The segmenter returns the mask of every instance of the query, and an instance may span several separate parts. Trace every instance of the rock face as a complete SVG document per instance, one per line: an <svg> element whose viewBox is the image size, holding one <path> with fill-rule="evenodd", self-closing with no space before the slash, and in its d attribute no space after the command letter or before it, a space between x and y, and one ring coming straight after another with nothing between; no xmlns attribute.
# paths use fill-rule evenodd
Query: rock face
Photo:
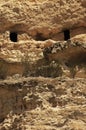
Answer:
<svg viewBox="0 0 86 130"><path fill-rule="evenodd" d="M4 0L0 0L0 130L63 130L86 130L86 68L86 21L86 0L37 0Z"/></svg>
<svg viewBox="0 0 86 130"><path fill-rule="evenodd" d="M47 1L49 0L42 1L38 1L38 0L31 2L33 1L29 1L25 0L23 1L17 0L19 1L13 0L8 0L8 2L0 2L0 15L1 19L0 30L1 32L5 32L6 30L11 31L15 31L18 33L26 33L33 38L38 39L38 35L40 35L45 39L53 38L56 36L58 41L59 34L60 36L62 32L63 34L63 30L69 29L71 31L71 35L75 35L79 33L83 33L86 32L85 28L86 26L85 18L86 16L85 10L86 12L85 4L84 0L75 0L77 1L71 0L73 1L67 0L69 1L63 0L59 0ZM3 25L3 30L2 28Z"/></svg>
<svg viewBox="0 0 86 130"><path fill-rule="evenodd" d="M85 99L86 91L86 80L84 79L78 79L62 78L58 78L54 79L48 78L38 77L40 78L29 78L13 79L7 80L0 82L0 123L1 121L0 129L10 130L14 129L15 130L21 130L19 129L26 130L30 129L35 130L40 130L38 129L45 130L53 130L51 129L58 130L72 129L77 130L85 130L86 128L86 114L85 116L86 109L86 105L85 107L86 101L86 97Z"/></svg>

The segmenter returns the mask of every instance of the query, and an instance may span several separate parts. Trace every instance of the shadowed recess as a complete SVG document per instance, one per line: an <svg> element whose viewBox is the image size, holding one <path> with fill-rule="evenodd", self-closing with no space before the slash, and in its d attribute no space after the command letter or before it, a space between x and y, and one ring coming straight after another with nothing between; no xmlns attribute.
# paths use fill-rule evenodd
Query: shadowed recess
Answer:
<svg viewBox="0 0 86 130"><path fill-rule="evenodd" d="M37 33L35 37L35 40L40 41L44 41L48 39L44 37L42 33Z"/></svg>
<svg viewBox="0 0 86 130"><path fill-rule="evenodd" d="M68 30L64 30L64 39L66 42L69 38L70 40L70 30L66 29Z"/></svg>
<svg viewBox="0 0 86 130"><path fill-rule="evenodd" d="M18 36L17 32L10 32L10 40L13 42L17 42L18 40Z"/></svg>

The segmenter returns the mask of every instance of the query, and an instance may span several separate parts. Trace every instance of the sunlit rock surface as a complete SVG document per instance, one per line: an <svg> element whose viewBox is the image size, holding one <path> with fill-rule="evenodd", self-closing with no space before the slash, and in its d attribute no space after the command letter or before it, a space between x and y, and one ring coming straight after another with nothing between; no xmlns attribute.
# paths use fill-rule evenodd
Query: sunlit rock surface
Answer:
<svg viewBox="0 0 86 130"><path fill-rule="evenodd" d="M0 130L86 130L86 1L84 0L35 0L0 0Z"/></svg>

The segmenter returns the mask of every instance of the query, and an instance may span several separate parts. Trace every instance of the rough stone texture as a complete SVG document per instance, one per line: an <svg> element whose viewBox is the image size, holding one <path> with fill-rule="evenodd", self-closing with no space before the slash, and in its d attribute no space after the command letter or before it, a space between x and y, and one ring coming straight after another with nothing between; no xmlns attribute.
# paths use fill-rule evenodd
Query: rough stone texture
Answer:
<svg viewBox="0 0 86 130"><path fill-rule="evenodd" d="M13 79L2 81L0 83L0 119L1 123L0 128L2 130L21 130L19 129L26 130L54 130L69 130L73 129L76 130L85 130L86 128L86 80L84 79L57 78L55 79L39 77L40 78L29 78Z"/></svg>
<svg viewBox="0 0 86 130"><path fill-rule="evenodd" d="M86 130L86 21L86 0L7 0L0 0L0 130ZM10 35L14 31L17 35L17 42L11 41ZM65 39L66 35L70 37L66 41ZM65 34L66 30L69 34Z"/></svg>
<svg viewBox="0 0 86 130"><path fill-rule="evenodd" d="M40 0L29 1L25 0L21 1L22 0L15 1L17 0L9 0L6 2L5 0L2 2L1 0L0 5L0 19L1 17L0 24L0 47L1 45L0 57L3 58L7 59L9 61L20 62L22 57L24 56L24 54L29 47L35 47L35 43L37 44L37 41L41 41L40 44L44 44L42 42L46 40L51 39L56 41L60 40L64 40L64 35L63 31L67 29L71 30L70 31L70 37L73 37L79 34L85 34L86 32L86 15L85 0L71 0L73 1L67 0L69 1L63 0L55 0L51 1L45 0L44 1ZM12 43L9 38L10 32L17 32L18 34L18 45ZM30 55L32 61L33 58L31 56L32 56L35 58L38 56L35 51L34 49L33 55ZM38 53L40 50L40 49L36 49ZM31 51L33 51L32 48ZM21 44L24 43L23 45ZM35 56L34 53L34 52L35 52Z"/></svg>

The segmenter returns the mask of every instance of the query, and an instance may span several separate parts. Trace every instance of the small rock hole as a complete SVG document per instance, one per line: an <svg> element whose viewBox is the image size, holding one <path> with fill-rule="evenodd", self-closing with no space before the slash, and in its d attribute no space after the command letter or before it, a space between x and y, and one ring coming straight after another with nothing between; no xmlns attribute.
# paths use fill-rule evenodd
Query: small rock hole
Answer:
<svg viewBox="0 0 86 130"><path fill-rule="evenodd" d="M16 36L18 36L17 32L10 32L10 40L13 42L17 42L18 41L18 37Z"/></svg>
<svg viewBox="0 0 86 130"><path fill-rule="evenodd" d="M68 30L64 30L64 39L66 42L69 38L70 40L70 30L66 29Z"/></svg>
<svg viewBox="0 0 86 130"><path fill-rule="evenodd" d="M43 33L37 33L35 37L35 40L40 41L44 41L48 39L46 38L41 34Z"/></svg>

